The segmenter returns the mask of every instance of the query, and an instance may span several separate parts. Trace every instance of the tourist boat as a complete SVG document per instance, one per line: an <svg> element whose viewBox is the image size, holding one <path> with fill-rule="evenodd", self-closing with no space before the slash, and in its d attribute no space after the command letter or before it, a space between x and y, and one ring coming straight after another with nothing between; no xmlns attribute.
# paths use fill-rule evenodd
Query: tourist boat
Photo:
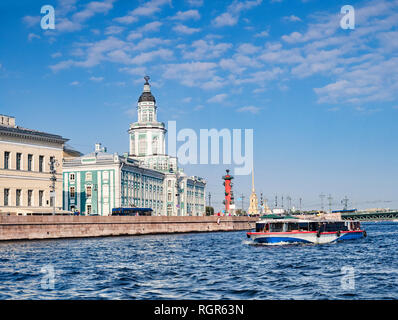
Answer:
<svg viewBox="0 0 398 320"><path fill-rule="evenodd" d="M336 220L325 220L309 219L307 220L295 218L282 218L270 219L262 219L256 223L256 228L255 232L248 232L247 237L251 239L256 243L267 243L271 244L284 243L308 243L319 244L330 243L343 240L359 239L366 236L366 231L361 229L359 222Z"/></svg>

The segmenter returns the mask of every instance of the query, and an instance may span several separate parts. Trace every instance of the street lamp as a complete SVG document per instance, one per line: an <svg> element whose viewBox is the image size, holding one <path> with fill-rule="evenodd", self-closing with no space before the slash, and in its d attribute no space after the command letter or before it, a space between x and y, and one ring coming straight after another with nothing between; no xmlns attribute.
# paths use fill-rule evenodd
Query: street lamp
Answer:
<svg viewBox="0 0 398 320"><path fill-rule="evenodd" d="M51 177L50 178L51 183L50 188L50 202L52 198L53 214L54 216L55 214L55 188L56 190L55 184L57 180L56 175L56 171L55 167L58 167L59 165L58 159L57 161L55 158L56 157L50 157L50 161L48 163L50 170Z"/></svg>

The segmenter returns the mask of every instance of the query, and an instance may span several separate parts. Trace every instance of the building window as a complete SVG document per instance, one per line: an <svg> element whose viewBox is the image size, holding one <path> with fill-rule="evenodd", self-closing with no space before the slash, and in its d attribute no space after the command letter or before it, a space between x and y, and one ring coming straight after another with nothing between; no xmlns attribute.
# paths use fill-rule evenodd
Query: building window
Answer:
<svg viewBox="0 0 398 320"><path fill-rule="evenodd" d="M170 216L172 215L172 207L169 203L169 205L167 205L167 215Z"/></svg>
<svg viewBox="0 0 398 320"><path fill-rule="evenodd" d="M43 206L43 199L44 191L40 190L39 193L39 205L40 207Z"/></svg>
<svg viewBox="0 0 398 320"><path fill-rule="evenodd" d="M140 138L139 143L139 154L141 155L146 153L146 139L142 138Z"/></svg>
<svg viewBox="0 0 398 320"><path fill-rule="evenodd" d="M33 190L28 190L28 206L31 206L32 204L32 198Z"/></svg>
<svg viewBox="0 0 398 320"><path fill-rule="evenodd" d="M17 189L16 192L16 206L20 206L21 204L21 189Z"/></svg>
<svg viewBox="0 0 398 320"><path fill-rule="evenodd" d="M44 156L40 155L39 158L39 172L43 172Z"/></svg>
<svg viewBox="0 0 398 320"><path fill-rule="evenodd" d="M92 172L86 172L85 177L85 178L87 181L91 181L92 179Z"/></svg>
<svg viewBox="0 0 398 320"><path fill-rule="evenodd" d="M75 187L70 187L70 198L75 198Z"/></svg>
<svg viewBox="0 0 398 320"><path fill-rule="evenodd" d="M73 173L72 172L69 176L69 178L70 182L74 182L75 180L75 174Z"/></svg>
<svg viewBox="0 0 398 320"><path fill-rule="evenodd" d="M170 191L168 194L168 201L170 202L172 199Z"/></svg>
<svg viewBox="0 0 398 320"><path fill-rule="evenodd" d="M87 205L87 214L91 214L92 211L91 210L92 206L91 208L91 205Z"/></svg>
<svg viewBox="0 0 398 320"><path fill-rule="evenodd" d="M22 155L21 153L17 153L16 156L16 170L21 170L21 165Z"/></svg>
<svg viewBox="0 0 398 320"><path fill-rule="evenodd" d="M9 162L10 156L10 152L6 152L8 151L4 152L4 169L9 169Z"/></svg>
<svg viewBox="0 0 398 320"><path fill-rule="evenodd" d="M170 189L171 185L171 180L168 180L168 186Z"/></svg>
<svg viewBox="0 0 398 320"><path fill-rule="evenodd" d="M9 204L9 189L4 189L4 206L8 206Z"/></svg>
<svg viewBox="0 0 398 320"><path fill-rule="evenodd" d="M28 154L28 171L32 171L33 156L32 154Z"/></svg>
<svg viewBox="0 0 398 320"><path fill-rule="evenodd" d="M86 194L87 198L90 198L92 195L92 187L91 186L87 186L86 189Z"/></svg>
<svg viewBox="0 0 398 320"><path fill-rule="evenodd" d="M103 180L108 180L109 178L109 171L104 171L103 174Z"/></svg>

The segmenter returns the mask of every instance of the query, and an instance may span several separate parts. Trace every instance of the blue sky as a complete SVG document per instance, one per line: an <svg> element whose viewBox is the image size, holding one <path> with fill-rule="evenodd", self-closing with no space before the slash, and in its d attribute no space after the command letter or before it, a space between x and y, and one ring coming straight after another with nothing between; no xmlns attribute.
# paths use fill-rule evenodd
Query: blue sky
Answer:
<svg viewBox="0 0 398 320"><path fill-rule="evenodd" d="M92 151L95 142L102 142L112 152L122 153L128 150L127 126L137 119L135 109L137 100L142 90L144 74L150 75L153 92L157 100L159 121L177 120L177 129L191 128L198 132L202 128L254 129L254 158L256 191L273 201L275 195L291 196L293 205L303 198L303 207L311 208L320 204L319 193L332 194L334 208L341 207L340 200L347 195L355 207L398 207L397 191L398 171L397 133L398 103L398 1L382 1L250 0L244 1L174 0L131 1L119 0L96 1L57 0L50 1L2 1L0 5L0 113L16 116L19 126L60 134L70 139L70 145L85 153ZM220 208L223 195L221 176L227 166L191 165L184 168L188 174L204 176L208 181L208 189L212 194L212 204ZM47 4L55 7L55 30L42 30L40 26L40 7ZM355 7L355 30L345 30L340 27L341 7L347 3ZM244 193L247 208L251 180L249 176L238 176L234 186L236 195Z"/></svg>

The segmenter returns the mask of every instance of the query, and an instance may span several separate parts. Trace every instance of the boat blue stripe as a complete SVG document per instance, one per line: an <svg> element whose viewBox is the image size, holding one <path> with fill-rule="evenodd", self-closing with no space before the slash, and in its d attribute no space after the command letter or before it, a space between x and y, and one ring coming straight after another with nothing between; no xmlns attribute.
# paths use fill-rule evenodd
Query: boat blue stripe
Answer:
<svg viewBox="0 0 398 320"><path fill-rule="evenodd" d="M310 241L302 239L289 237L259 237L261 238L257 238L253 241L260 243L275 243L282 242L299 243L297 242L306 243L311 243Z"/></svg>

